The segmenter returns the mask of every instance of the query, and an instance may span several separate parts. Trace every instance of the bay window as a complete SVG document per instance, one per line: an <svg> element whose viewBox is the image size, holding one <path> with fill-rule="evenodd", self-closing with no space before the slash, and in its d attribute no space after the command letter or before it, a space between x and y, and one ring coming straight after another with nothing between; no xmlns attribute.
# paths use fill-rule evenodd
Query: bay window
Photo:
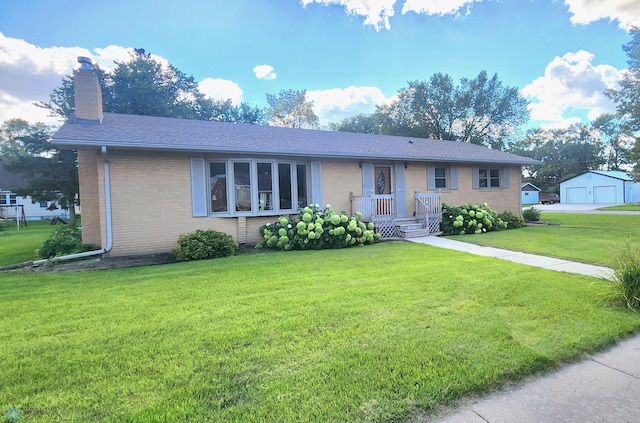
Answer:
<svg viewBox="0 0 640 423"><path fill-rule="evenodd" d="M307 179L308 165L299 163L274 160L230 160L208 162L209 170L209 213L235 215L272 215L294 213L299 208L307 205L308 192Z"/></svg>

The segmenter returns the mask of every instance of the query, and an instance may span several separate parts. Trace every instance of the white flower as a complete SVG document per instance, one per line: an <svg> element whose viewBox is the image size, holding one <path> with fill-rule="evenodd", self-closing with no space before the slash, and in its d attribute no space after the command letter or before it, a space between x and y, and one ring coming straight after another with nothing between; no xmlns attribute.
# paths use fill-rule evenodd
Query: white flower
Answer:
<svg viewBox="0 0 640 423"><path fill-rule="evenodd" d="M486 228L482 228L482 231L485 232L486 232Z"/></svg>
<svg viewBox="0 0 640 423"><path fill-rule="evenodd" d="M270 223L266 223L267 228L268 226L272 226L271 225Z"/></svg>
<svg viewBox="0 0 640 423"><path fill-rule="evenodd" d="M287 228L292 228L292 226L293 225L289 224L288 223Z"/></svg>
<svg viewBox="0 0 640 423"><path fill-rule="evenodd" d="M326 204L326 208L330 208L332 206L330 204Z"/></svg>

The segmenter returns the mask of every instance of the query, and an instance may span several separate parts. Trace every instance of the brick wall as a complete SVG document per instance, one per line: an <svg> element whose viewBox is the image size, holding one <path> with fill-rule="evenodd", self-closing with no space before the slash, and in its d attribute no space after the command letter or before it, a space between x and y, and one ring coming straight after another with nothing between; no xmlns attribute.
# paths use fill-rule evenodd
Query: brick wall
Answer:
<svg viewBox="0 0 640 423"><path fill-rule="evenodd" d="M99 191L98 176L97 154L96 150L82 149L77 150L78 160L78 171L80 191L82 236L83 242L103 247L102 242L100 220L100 203L104 197Z"/></svg>

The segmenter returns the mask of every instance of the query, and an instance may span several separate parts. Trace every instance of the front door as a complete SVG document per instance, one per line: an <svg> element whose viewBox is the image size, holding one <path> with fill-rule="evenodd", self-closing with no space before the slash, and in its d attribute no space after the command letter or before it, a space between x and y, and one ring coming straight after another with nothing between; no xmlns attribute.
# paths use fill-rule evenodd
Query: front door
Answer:
<svg viewBox="0 0 640 423"><path fill-rule="evenodd" d="M391 168L388 166L374 166L375 188L375 194L391 194L391 177L390 179L391 172Z"/></svg>
<svg viewBox="0 0 640 423"><path fill-rule="evenodd" d="M391 194L391 168L388 166L375 166L374 171L375 195L387 195ZM379 198L376 202L377 215L392 215L392 198Z"/></svg>

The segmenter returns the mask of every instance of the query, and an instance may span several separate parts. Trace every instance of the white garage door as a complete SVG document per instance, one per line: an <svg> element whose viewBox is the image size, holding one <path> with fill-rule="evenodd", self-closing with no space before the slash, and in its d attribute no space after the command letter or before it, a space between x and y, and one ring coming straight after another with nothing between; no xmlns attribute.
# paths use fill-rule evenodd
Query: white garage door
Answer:
<svg viewBox="0 0 640 423"><path fill-rule="evenodd" d="M607 203L616 203L616 186L594 186L593 190L594 198L594 203L600 203L598 204Z"/></svg>
<svg viewBox="0 0 640 423"><path fill-rule="evenodd" d="M572 187L566 189L566 197L565 203L574 204L581 204L587 202L587 192L586 187Z"/></svg>

